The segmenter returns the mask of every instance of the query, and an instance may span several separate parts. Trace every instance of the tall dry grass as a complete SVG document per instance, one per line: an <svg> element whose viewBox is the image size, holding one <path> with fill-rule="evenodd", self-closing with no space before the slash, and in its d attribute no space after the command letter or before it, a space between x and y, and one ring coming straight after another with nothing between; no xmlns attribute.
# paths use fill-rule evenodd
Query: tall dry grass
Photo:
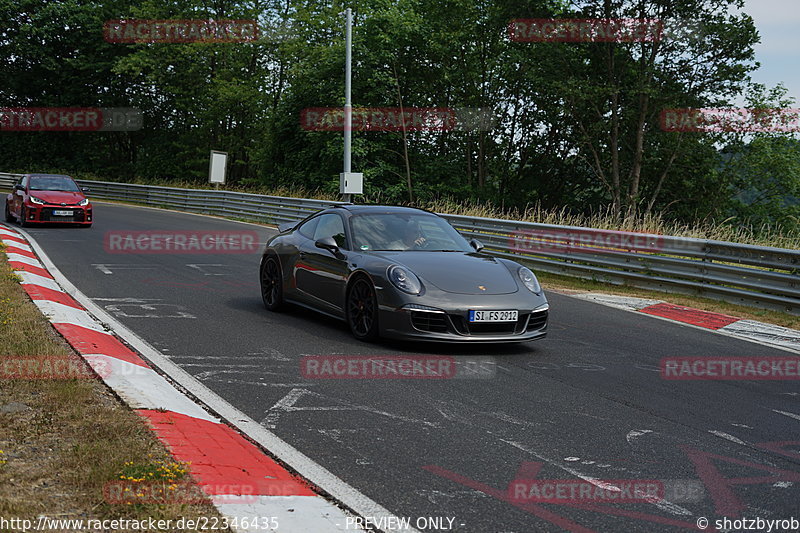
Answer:
<svg viewBox="0 0 800 533"><path fill-rule="evenodd" d="M741 224L735 218L719 221L700 221L692 223L682 223L667 220L657 214L619 219L611 215L609 211L600 210L588 215L571 213L566 209L545 209L538 205L529 206L524 209L505 209L490 202L477 203L460 201L449 197L432 200L419 202L415 205L434 212L479 217L526 221L537 223L607 229L716 240L800 250L800 234L780 227L765 225L757 227ZM266 187L262 185L242 186L225 185L225 190L284 197L305 198L333 201L341 200L341 195L317 189L309 189L302 187ZM138 179L130 183L194 189L214 189L208 184L185 180L172 180ZM364 195L357 203L381 203L383 195L379 192L373 195ZM89 174L72 174L79 179L103 180L103 178ZM110 177L104 181L114 181Z"/></svg>
<svg viewBox="0 0 800 533"><path fill-rule="evenodd" d="M709 221L691 223L681 223L666 220L658 214L617 219L607 211L599 211L589 215L574 214L563 208L559 210L544 209L539 205L529 207L523 210L511 209L504 210L490 203L478 205L463 204L452 199L441 199L426 203L425 208L437 212L468 216L515 220L538 223L637 232L715 240L792 249L800 249L800 234L777 227L766 225L758 227L736 224L734 219L729 219L719 222Z"/></svg>

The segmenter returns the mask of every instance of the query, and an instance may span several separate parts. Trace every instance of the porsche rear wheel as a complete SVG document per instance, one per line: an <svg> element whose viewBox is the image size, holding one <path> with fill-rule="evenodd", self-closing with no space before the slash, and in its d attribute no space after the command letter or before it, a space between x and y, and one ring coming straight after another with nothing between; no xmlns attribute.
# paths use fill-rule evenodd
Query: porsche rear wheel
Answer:
<svg viewBox="0 0 800 533"><path fill-rule="evenodd" d="M378 336L378 310L375 292L371 282L366 277L361 277L353 282L347 294L347 301L346 305L347 313L347 321L352 333L358 340L367 341L375 340Z"/></svg>
<svg viewBox="0 0 800 533"><path fill-rule="evenodd" d="M278 311L283 305L282 282L280 270L280 265L275 257L269 256L262 262L260 276L262 298L266 308L271 311Z"/></svg>
<svg viewBox="0 0 800 533"><path fill-rule="evenodd" d="M12 222L16 219L12 216L7 202L6 201L5 208L5 218L6 222Z"/></svg>

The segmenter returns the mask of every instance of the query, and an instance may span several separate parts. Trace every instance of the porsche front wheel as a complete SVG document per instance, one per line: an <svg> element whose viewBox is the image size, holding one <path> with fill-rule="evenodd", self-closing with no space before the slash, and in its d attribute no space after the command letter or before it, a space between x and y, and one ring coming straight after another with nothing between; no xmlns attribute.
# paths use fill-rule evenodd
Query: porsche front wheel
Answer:
<svg viewBox="0 0 800 533"><path fill-rule="evenodd" d="M260 280L262 297L265 307L271 311L279 311L283 304L282 283L280 271L280 266L276 258L272 257L267 257L261 264Z"/></svg>
<svg viewBox="0 0 800 533"><path fill-rule="evenodd" d="M353 282L347 294L347 301L346 305L347 313L347 321L353 335L358 339L364 341L370 341L378 338L378 308L374 289L371 282L363 276Z"/></svg>

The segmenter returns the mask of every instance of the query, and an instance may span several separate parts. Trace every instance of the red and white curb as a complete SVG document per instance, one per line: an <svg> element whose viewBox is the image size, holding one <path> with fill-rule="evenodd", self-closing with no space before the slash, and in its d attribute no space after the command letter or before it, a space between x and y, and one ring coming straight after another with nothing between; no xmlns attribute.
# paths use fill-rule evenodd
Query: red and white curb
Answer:
<svg viewBox="0 0 800 533"><path fill-rule="evenodd" d="M43 263L50 263L41 250L35 253L36 244L8 226L0 225L0 240L6 245L5 254L21 280L22 287L52 324L74 349L95 368L103 381L145 420L178 461L187 462L192 476L208 495L222 515L239 519L236 531L264 531L266 526L278 524L271 531L291 533L350 531L356 530L352 516L314 492L307 481L291 473L243 436L182 393L135 352L126 346L59 284L50 271L54 271L66 281L51 263L48 269ZM389 515L387 511L363 497L361 507L377 515ZM77 290L69 284L72 293L78 296Z"/></svg>
<svg viewBox="0 0 800 533"><path fill-rule="evenodd" d="M742 319L728 315L690 308L656 300L598 293L576 293L569 291L562 292L569 296L635 312L642 313L714 331L783 349L800 352L800 331L788 328L756 321Z"/></svg>

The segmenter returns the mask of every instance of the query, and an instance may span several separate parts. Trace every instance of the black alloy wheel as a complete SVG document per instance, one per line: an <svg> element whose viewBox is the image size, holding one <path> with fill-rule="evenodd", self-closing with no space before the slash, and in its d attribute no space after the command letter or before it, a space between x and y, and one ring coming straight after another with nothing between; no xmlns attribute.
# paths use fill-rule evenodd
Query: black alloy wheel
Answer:
<svg viewBox="0 0 800 533"><path fill-rule="evenodd" d="M347 321L352 333L358 340L369 341L376 339L378 336L378 311L374 288L371 283L367 278L361 277L354 281L348 292L346 308L347 310Z"/></svg>

